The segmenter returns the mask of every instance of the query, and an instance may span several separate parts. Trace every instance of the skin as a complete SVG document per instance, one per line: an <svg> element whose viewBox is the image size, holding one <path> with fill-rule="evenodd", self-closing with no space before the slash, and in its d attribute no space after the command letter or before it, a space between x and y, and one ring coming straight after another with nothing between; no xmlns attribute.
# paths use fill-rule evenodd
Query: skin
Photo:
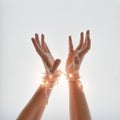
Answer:
<svg viewBox="0 0 120 120"><path fill-rule="evenodd" d="M89 50L90 50L91 42L90 38L90 34L89 29L86 33L85 41L84 39L84 35L82 32L80 35L80 42L75 50L74 50L72 42L72 38L70 35L68 39L69 39L69 52L68 57L66 63L66 72L68 76L71 74L72 80L71 79L70 77L69 77L68 77L69 81L69 92L70 114L70 120L91 120L91 118L87 103L84 93L84 91L82 89L81 83L79 79L80 77L79 72L80 66L84 57Z"/></svg>
<svg viewBox="0 0 120 120"><path fill-rule="evenodd" d="M79 73L80 66L85 55L89 50L90 48L90 34L89 29L86 33L85 41L84 39L84 35L85 34L81 33L80 38L80 42L76 49L74 50L72 42L72 38L73 37L69 36L69 52L68 57L66 63L66 73L68 77L69 81L69 91L70 109L70 120L91 120L91 119L87 103L82 87L80 83L79 76L80 76ZM48 84L47 86L42 84L40 85L35 93L29 102L22 111L18 117L17 120L40 120L45 109L50 95L56 81L56 79L52 78L47 78L48 82L53 79L54 80L53 84ZM59 72L58 71L57 69L61 61L58 59L54 60L54 59L44 39L45 39L43 33L41 36L41 42L40 42L38 34L35 34L35 36L36 37L32 38L32 41L36 51L41 58L45 67L46 75L55 75ZM47 93L47 98L46 95L46 87L50 88ZM72 79L71 81L71 77L68 76L71 75L72 75Z"/></svg>
<svg viewBox="0 0 120 120"><path fill-rule="evenodd" d="M40 120L47 104L48 100L54 85L54 83L50 85L49 84L46 86L42 84L39 87L29 102L22 111L18 117L17 120ZM49 74L53 75L56 74L57 70L58 67L61 61L59 60L61 59L58 59L54 60L54 59L44 39L45 39L43 33L41 36L41 44L40 42L38 34L37 35L36 33L34 38L32 38L32 41L36 51L41 58L45 67L46 75ZM46 96L46 92L45 94L46 88L46 87L50 87L50 88L47 93L47 98ZM48 79L50 78L47 79L49 83L49 79L50 80L54 79L54 82L56 82L54 78L52 78Z"/></svg>

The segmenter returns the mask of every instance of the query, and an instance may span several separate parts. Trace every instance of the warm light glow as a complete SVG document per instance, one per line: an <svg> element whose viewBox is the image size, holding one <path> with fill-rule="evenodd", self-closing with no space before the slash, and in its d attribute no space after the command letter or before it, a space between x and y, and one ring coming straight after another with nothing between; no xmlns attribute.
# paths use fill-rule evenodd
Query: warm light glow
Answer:
<svg viewBox="0 0 120 120"><path fill-rule="evenodd" d="M66 80L65 76L62 74L58 82L59 83L65 85L68 83L68 80Z"/></svg>
<svg viewBox="0 0 120 120"><path fill-rule="evenodd" d="M59 76L56 81L54 85L56 86L61 85L59 86L63 85L61 86L67 86L70 78L73 78L73 75L71 74L66 75L65 73L60 70L58 70L57 73L58 77ZM82 82L78 82L79 86L83 87L83 89L82 87L83 91L87 91L88 89L88 81L85 81L84 79L82 80L80 81ZM40 85L40 84L44 86L48 86L48 84L51 84L46 80L41 79L40 81L34 81L35 83L35 87ZM53 77L53 76L51 73L49 76L48 74L48 77L51 81Z"/></svg>
<svg viewBox="0 0 120 120"><path fill-rule="evenodd" d="M48 81L45 81L41 83L42 85L47 86L48 85Z"/></svg>
<svg viewBox="0 0 120 120"><path fill-rule="evenodd" d="M74 76L71 74L69 74L69 77L72 78Z"/></svg>
<svg viewBox="0 0 120 120"><path fill-rule="evenodd" d="M49 75L48 78L51 79L54 77L51 75Z"/></svg>
<svg viewBox="0 0 120 120"><path fill-rule="evenodd" d="M62 74L61 70L58 70L57 73L58 77L59 76Z"/></svg>

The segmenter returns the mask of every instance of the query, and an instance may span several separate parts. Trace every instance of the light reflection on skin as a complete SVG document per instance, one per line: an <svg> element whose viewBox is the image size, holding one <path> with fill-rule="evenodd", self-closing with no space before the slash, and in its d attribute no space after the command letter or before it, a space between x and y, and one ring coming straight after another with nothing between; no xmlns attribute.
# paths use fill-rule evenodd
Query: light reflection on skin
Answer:
<svg viewBox="0 0 120 120"><path fill-rule="evenodd" d="M69 93L70 116L70 120L91 120L91 118L88 107L86 99L83 91L83 87L80 79L79 70L80 66L85 54L89 51L90 47L90 34L89 29L86 33L86 37L84 40L84 36L83 31L80 35L80 42L76 49L73 48L72 39L71 35L70 37L69 35L69 52L68 57L66 63L66 73L65 77L66 77L68 81ZM43 78L42 84L38 87L38 89L33 96L29 102L18 117L18 119L16 120L36 120L41 119L44 111L48 102L49 97L54 86L58 80L62 72L57 69L61 61L60 59L54 59L44 39L44 35L42 33L41 38L41 43L40 43L38 34L35 34L35 37L31 39L37 52L40 56L42 59L43 63L45 67L46 72ZM29 113L29 117L28 115Z"/></svg>
<svg viewBox="0 0 120 120"><path fill-rule="evenodd" d="M81 80L77 80L79 81L72 81L74 82L78 82L78 86L81 87L84 92L87 91L88 86L88 82L86 81L81 82ZM50 75L48 77L49 81L44 81L44 79L41 84L42 85L45 87L49 86L47 87L49 87L51 83L49 82L50 81L54 78L52 77L54 76ZM67 82L69 82L69 77L71 80L74 76L71 74L68 75L68 76L64 74L65 77L68 78ZM58 74L61 75L62 72L60 70ZM64 81L61 83L66 84L66 82ZM58 85L58 81L57 84L55 85ZM50 87L49 89L51 89Z"/></svg>

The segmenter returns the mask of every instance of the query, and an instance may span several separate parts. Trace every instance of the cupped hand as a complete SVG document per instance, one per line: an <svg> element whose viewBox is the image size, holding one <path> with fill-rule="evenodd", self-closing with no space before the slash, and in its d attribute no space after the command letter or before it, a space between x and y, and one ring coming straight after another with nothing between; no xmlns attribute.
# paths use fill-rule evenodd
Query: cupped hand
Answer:
<svg viewBox="0 0 120 120"><path fill-rule="evenodd" d="M72 38L70 35L68 39L69 39L69 50L68 57L66 63L66 72L68 76L69 74L74 75L76 73L77 73L79 77L79 71L81 63L86 53L90 50L91 44L90 36L90 32L88 29L86 32L85 41L84 38L84 34L85 33L81 32L80 37L80 41L76 49L73 48Z"/></svg>
<svg viewBox="0 0 120 120"><path fill-rule="evenodd" d="M62 60L58 59L55 60L50 51L44 39L45 39L45 38L44 34L41 34L41 41L40 43L39 37L40 36L36 33L34 38L31 38L34 46L37 52L41 58L45 67L46 74L47 72L48 74L51 73L55 73L55 72L57 69L61 61Z"/></svg>

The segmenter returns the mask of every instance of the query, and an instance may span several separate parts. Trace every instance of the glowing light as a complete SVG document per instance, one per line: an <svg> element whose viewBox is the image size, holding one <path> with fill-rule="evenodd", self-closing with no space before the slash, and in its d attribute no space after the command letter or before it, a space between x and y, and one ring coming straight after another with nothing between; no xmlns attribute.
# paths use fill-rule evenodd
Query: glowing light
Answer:
<svg viewBox="0 0 120 120"><path fill-rule="evenodd" d="M58 75L59 77L62 73L59 69L57 73Z"/></svg>
<svg viewBox="0 0 120 120"><path fill-rule="evenodd" d="M61 75L59 82L60 85L66 86L68 82L68 78L66 81L65 76Z"/></svg>
<svg viewBox="0 0 120 120"><path fill-rule="evenodd" d="M72 78L74 76L71 74L69 74L69 77Z"/></svg>
<svg viewBox="0 0 120 120"><path fill-rule="evenodd" d="M54 77L51 75L48 76L50 80L51 79Z"/></svg>
<svg viewBox="0 0 120 120"><path fill-rule="evenodd" d="M49 85L48 84L48 81L43 81L41 84L45 86Z"/></svg>

